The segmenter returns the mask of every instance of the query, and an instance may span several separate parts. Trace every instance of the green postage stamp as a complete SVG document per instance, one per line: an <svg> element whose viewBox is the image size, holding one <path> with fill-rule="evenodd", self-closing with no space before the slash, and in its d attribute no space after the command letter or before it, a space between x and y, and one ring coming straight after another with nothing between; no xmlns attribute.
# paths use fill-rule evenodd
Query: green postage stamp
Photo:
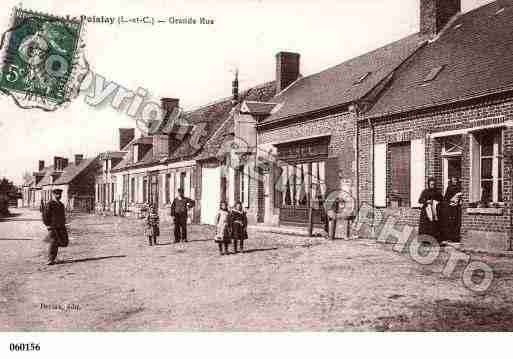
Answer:
<svg viewBox="0 0 513 359"><path fill-rule="evenodd" d="M80 85L88 70L88 65L83 54L84 45L83 41L84 27L84 19L65 17L59 17L23 9L16 7L13 11L10 28L6 30L1 39L0 50L1 57L0 90L5 95L10 96L19 107L26 109L38 108L47 111L53 111L68 103L78 96Z"/></svg>

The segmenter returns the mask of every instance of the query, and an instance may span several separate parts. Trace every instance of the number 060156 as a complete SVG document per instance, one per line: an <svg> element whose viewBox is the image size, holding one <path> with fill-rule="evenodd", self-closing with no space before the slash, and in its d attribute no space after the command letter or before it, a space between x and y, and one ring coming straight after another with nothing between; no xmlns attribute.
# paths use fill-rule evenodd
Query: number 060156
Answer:
<svg viewBox="0 0 513 359"><path fill-rule="evenodd" d="M40 349L40 344L38 343L11 343L10 346L10 351L39 351Z"/></svg>

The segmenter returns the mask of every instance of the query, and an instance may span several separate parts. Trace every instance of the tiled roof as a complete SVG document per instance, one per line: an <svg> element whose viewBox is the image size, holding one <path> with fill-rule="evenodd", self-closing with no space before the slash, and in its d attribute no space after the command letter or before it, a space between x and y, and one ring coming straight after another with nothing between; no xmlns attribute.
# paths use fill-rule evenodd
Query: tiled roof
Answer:
<svg viewBox="0 0 513 359"><path fill-rule="evenodd" d="M182 116L186 122L196 126L203 126L203 134L197 143L191 139L191 134L186 134L179 144L171 151L169 156L165 162L173 162L193 159L198 155L203 156L204 152L208 158L211 148L205 146L207 142L210 143L213 135L219 133L219 128L226 122L233 107L232 98L227 98L208 105L204 106L191 111L184 112ZM268 101L275 93L275 82L269 82L254 87L242 92L240 96L241 101L245 100L258 101ZM162 163L162 161L153 157L153 151L150 150L138 163L132 165L128 153L118 165L113 168L113 171L119 171L132 166L136 167L147 166L153 164ZM136 143L136 140L131 143ZM125 150L129 147L124 147Z"/></svg>
<svg viewBox="0 0 513 359"><path fill-rule="evenodd" d="M42 172L44 173L44 175L41 180L37 183L36 184L37 187L40 187L46 185L51 185L52 183L52 179L51 175L54 171L54 166L52 165L53 166L48 166L44 168Z"/></svg>
<svg viewBox="0 0 513 359"><path fill-rule="evenodd" d="M187 113L185 115L186 120L197 126L204 126L204 134L199 139L197 144L192 140L190 135L185 136L182 142L170 156L170 160L185 160L190 159L200 152L201 149L208 140L211 137L227 118L233 106L231 98L208 105Z"/></svg>
<svg viewBox="0 0 513 359"><path fill-rule="evenodd" d="M72 182L78 176L87 168L95 162L96 162L97 158L85 158L87 159L82 159L78 165L74 163L69 164L65 169L64 167L63 173L58 177L54 183L55 185L66 184Z"/></svg>
<svg viewBox="0 0 513 359"><path fill-rule="evenodd" d="M398 70L387 90L382 93L378 101L368 113L371 118L390 114L422 109L513 89L513 77L512 73L513 63L513 5L510 0L491 3L461 15L454 21L452 26L446 29L437 40L426 45ZM444 66L432 81L423 82L432 71L440 66Z"/></svg>
<svg viewBox="0 0 513 359"><path fill-rule="evenodd" d="M230 110L225 115L221 124L215 132L207 140L200 154L195 158L198 160L203 160L216 157L220 149L233 133L234 131L234 120L233 116L230 116ZM253 88L241 96L241 101L253 101L253 103L260 102L267 102L275 95L275 82L269 82ZM240 105L235 109L236 110L240 109Z"/></svg>
<svg viewBox="0 0 513 359"><path fill-rule="evenodd" d="M407 59L425 43L424 38L418 34L414 34L373 51L312 75L301 78L296 81L270 101L283 104L280 108L260 123L267 123L295 116L340 106L356 101L364 97L381 82L388 77L391 72Z"/></svg>

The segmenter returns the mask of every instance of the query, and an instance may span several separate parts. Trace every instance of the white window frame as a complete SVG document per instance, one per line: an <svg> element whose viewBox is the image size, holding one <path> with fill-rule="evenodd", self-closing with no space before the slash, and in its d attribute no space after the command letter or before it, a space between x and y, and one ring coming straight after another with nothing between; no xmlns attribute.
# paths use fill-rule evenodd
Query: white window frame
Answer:
<svg viewBox="0 0 513 359"><path fill-rule="evenodd" d="M455 158L459 157L461 162L463 159L463 154L462 150L456 151L447 151L446 144L444 140L442 147L441 157L442 157L443 186L444 190L448 186L449 182L448 171L448 163L449 159ZM452 136L445 136L448 137L454 137ZM462 140L463 142L463 137Z"/></svg>
<svg viewBox="0 0 513 359"><path fill-rule="evenodd" d="M487 131L495 131L499 132L497 136L494 137L493 146L493 154L485 157L492 158L492 203L496 203L503 204L503 198L500 202L498 197L499 181L502 181L502 187L504 184L504 155L499 153L500 144L502 144L502 152L504 152L504 130L503 126L498 126L469 132L470 140L470 152L471 156L470 167L471 180L470 181L470 202L478 202L482 200L482 184L483 180L481 176L481 166L483 158L482 153L482 145L478 138L478 135ZM498 172L499 157L502 161L502 170L500 174ZM504 197L504 186L501 191ZM477 159L473 157L477 155Z"/></svg>

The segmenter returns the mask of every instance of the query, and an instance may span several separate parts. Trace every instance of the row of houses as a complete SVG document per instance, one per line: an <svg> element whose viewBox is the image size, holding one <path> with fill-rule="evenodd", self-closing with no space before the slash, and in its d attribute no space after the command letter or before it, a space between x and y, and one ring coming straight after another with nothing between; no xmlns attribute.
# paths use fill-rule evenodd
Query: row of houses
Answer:
<svg viewBox="0 0 513 359"><path fill-rule="evenodd" d="M92 192L97 210L136 214L145 203L156 203L163 217L168 216L168 207L179 186L198 203L191 215L191 222L212 223L220 201L225 199L230 205L239 200L244 203L250 223L270 226L305 225L312 207L314 224L321 225L323 218L319 204L332 192L341 190L351 194L359 206L371 205L384 216L392 215L399 219L397 225L417 226L420 208L418 199L429 177L434 177L440 190L445 188L451 175L460 177L463 191L462 241L467 246L494 249L508 249L511 229L512 174L513 76L511 72L513 40L513 3L509 0L499 0L462 14L460 0L420 0L420 32L310 76L301 76L299 53L281 52L276 55L276 79L238 93L238 80L233 81L233 96L183 114L179 123L173 115L179 106L179 99L161 99L167 120L136 138L134 129L120 129L119 150L102 153L91 161L97 168ZM26 188L29 203L34 204L44 198L48 184L69 186L69 199L80 198L80 190L69 176L69 185L53 177L58 170L41 165L33 183Z"/></svg>

